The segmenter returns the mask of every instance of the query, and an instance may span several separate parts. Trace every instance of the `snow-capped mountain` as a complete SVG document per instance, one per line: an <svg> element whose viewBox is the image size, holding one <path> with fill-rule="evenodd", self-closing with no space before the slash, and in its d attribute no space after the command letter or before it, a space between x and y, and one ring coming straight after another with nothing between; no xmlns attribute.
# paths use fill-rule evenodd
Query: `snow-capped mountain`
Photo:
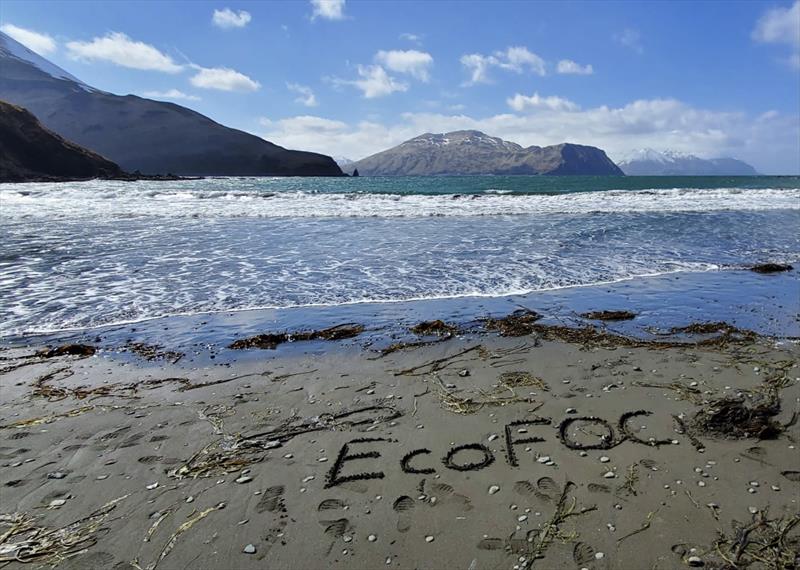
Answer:
<svg viewBox="0 0 800 570"><path fill-rule="evenodd" d="M70 81L87 90L92 89L75 77L59 67L45 59L4 33L0 32L0 57L5 58L11 58L31 64L46 74L58 79L65 79Z"/></svg>
<svg viewBox="0 0 800 570"><path fill-rule="evenodd" d="M622 171L608 158L603 150L593 147L567 143L545 147L532 146L525 148L517 144L473 130L466 130L438 134L426 133L404 142L397 146L360 160L345 168L348 173L357 168L361 175L403 176L408 175L478 175L482 174L513 175L534 175L538 174L559 175L622 175Z"/></svg>
<svg viewBox="0 0 800 570"><path fill-rule="evenodd" d="M673 150L657 151L651 148L645 148L632 151L616 164L628 175L758 175L753 167L742 161L731 158L722 158L704 159L692 154Z"/></svg>

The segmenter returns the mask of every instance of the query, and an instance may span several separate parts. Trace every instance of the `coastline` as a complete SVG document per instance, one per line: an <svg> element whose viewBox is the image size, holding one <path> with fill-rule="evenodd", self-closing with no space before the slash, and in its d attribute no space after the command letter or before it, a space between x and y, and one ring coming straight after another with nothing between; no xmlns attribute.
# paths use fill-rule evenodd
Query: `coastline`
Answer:
<svg viewBox="0 0 800 570"><path fill-rule="evenodd" d="M751 538L758 541L795 520L798 512L797 426L791 420L800 409L796 298L798 271L766 276L740 271L676 275L514 297L241 312L161 319L123 326L17 339L2 351L2 495L21 530L6 541L0 558L17 555L66 568L318 568L534 568L538 567L673 568L724 563L719 553L737 555L732 522L761 524ZM234 340L264 333L317 330L344 323L358 323L366 329L352 338L279 343L275 349L226 349ZM501 318L522 307L542 315L508 337L486 325L485 317ZM741 431L747 422L705 422L730 403L761 412L751 431ZM407 330L416 323L440 318L460 330L456 335L418 337ZM636 312L632 321L592 322L578 316L583 312L613 309ZM39 528L64 531L62 545L24 541ZM721 320L739 328L690 331L665 334L670 328ZM786 560L797 540L796 520L782 545L766 553ZM70 343L91 344L92 354L35 353ZM738 554L746 562L756 550L755 542ZM383 355L380 351L400 342L408 345Z"/></svg>

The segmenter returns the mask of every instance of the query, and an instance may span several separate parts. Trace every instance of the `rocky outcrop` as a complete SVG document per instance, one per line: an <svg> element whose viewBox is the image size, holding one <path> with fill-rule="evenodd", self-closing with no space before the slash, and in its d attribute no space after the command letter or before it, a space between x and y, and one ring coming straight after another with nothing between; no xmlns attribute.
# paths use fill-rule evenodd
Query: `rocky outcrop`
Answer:
<svg viewBox="0 0 800 570"><path fill-rule="evenodd" d="M392 148L353 163L348 170L357 169L363 175L407 176L414 175L623 175L622 171L610 160L603 150L595 147L566 143L544 147L533 146L525 148L515 143L489 136L479 131L469 130L438 134L426 133Z"/></svg>
<svg viewBox="0 0 800 570"><path fill-rule="evenodd" d="M288 150L251 134L223 126L196 112L176 104L156 101L132 95L121 96L94 89L29 50L0 31L0 98L25 108L35 115L44 126L65 138L115 161L124 170L153 174L170 172L185 175L343 176L342 171L332 158L316 153Z"/></svg>
<svg viewBox="0 0 800 570"><path fill-rule="evenodd" d="M0 101L0 182L49 181L74 180L97 178L121 178L125 175L117 164L91 151L64 139L46 128L29 112L20 107Z"/></svg>

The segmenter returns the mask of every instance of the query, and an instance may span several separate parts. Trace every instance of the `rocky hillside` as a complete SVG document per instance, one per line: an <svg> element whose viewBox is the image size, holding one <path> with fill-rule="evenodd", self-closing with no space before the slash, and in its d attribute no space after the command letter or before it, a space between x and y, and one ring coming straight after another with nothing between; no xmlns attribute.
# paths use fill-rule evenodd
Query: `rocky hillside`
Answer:
<svg viewBox="0 0 800 570"><path fill-rule="evenodd" d="M703 159L691 154L668 150L660 152L649 148L634 150L617 164L628 175L688 175L692 176L709 175L738 175L745 176L759 174L752 166L742 161L731 158L725 158Z"/></svg>
<svg viewBox="0 0 800 570"><path fill-rule="evenodd" d="M483 174L508 175L623 175L622 171L598 148L567 143L545 147L532 146L525 148L515 143L489 136L479 131L469 130L438 134L427 133L409 140L395 147L360 160L347 167L348 172L357 169L363 175L407 176L412 175L478 175Z"/></svg>
<svg viewBox="0 0 800 570"><path fill-rule="evenodd" d="M0 100L0 182L46 181L120 177L124 174L118 165L89 150L68 141L44 127L31 113L19 107Z"/></svg>
<svg viewBox="0 0 800 570"><path fill-rule="evenodd" d="M250 134L223 126L192 110L175 104L155 101L132 95L120 96L92 88L0 32L0 98L29 110L48 128L65 138L109 158L128 171L140 171L147 174L171 173L185 175L342 176L342 171L330 157L314 153L288 150Z"/></svg>

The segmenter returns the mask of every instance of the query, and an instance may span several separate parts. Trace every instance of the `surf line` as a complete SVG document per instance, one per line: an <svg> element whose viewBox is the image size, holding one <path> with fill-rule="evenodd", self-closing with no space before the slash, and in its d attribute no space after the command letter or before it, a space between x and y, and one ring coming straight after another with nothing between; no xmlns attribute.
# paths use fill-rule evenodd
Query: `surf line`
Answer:
<svg viewBox="0 0 800 570"><path fill-rule="evenodd" d="M578 451L610 449L626 441L651 447L679 443L673 439L639 438L628 425L633 418L653 415L649 410L636 410L623 413L619 418L615 429L609 421L596 416L575 416L564 419L558 426L558 436L561 444L569 449ZM375 444L393 442L397 440L378 437L363 437L348 441L341 448L334 463L326 474L324 488L331 488L347 482L361 480L382 479L386 474L382 471L366 471L344 474L346 463L381 458L381 454L378 450L356 451L362 444ZM495 455L487 445L479 442L452 446L440 460L444 467L454 471L477 471L488 467L495 462ZM530 419L514 421L504 425L504 452L507 465L516 468L520 466L516 446L544 442L546 438L535 436L517 437L526 433L529 426L552 425L551 418L535 417ZM416 448L405 454L400 461L400 468L405 474L426 475L435 473L436 469L431 462L425 462L424 458L433 454L429 448ZM604 431L596 443L580 443L570 435L570 428L591 427Z"/></svg>

